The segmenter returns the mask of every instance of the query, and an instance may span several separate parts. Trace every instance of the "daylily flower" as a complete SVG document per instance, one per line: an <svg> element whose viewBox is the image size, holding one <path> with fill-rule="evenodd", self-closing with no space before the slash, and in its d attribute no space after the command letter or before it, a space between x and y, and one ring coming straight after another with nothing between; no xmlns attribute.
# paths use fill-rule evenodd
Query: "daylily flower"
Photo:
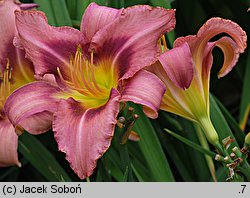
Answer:
<svg viewBox="0 0 250 198"><path fill-rule="evenodd" d="M116 120L119 110L119 102L124 101L131 101L145 106L145 113L152 118L156 118L161 99L165 91L165 86L154 74L140 69L155 62L160 54L157 43L160 37L175 26L174 10L169 10L141 5L118 10L91 3L83 16L80 31L69 27L53 27L48 24L45 15L40 11L26 12L16 12L16 20L19 36L15 41L17 46L22 46L26 51L26 55L34 63L36 75L53 79L49 82L36 82L19 89L10 96L5 106L10 119L15 126L20 125L19 120L27 114L31 116L41 111L55 111L53 125L56 140L60 150L66 153L66 158L70 163L72 168L82 179L91 175L96 165L96 161L109 148L117 120Z"/></svg>
<svg viewBox="0 0 250 198"><path fill-rule="evenodd" d="M162 102L160 109L176 114L193 121L198 122L203 129L209 141L215 145L218 141L218 136L210 120L209 99L209 92L210 72L213 61L212 51L215 47L219 47L222 51L224 55L224 63L218 75L219 78L224 76L230 72L235 65L239 57L240 53L243 53L246 47L246 34L239 25L231 21L220 18L212 18L205 23L200 29L197 34L178 38L174 43L174 48L165 52L160 56L159 61L150 70L158 76L165 84L167 89ZM216 36L222 33L226 33L227 35L215 41L209 41L215 36Z"/></svg>
<svg viewBox="0 0 250 198"><path fill-rule="evenodd" d="M0 3L0 38L1 42L0 47L0 165L1 167L13 165L15 164L19 166L21 165L18 159L17 151L18 141L18 137L13 126L9 121L4 112L4 105L9 95L17 88L34 80L34 75L33 68L32 64L28 60L24 58L24 51L14 48L13 41L14 37L17 33L15 26L15 19L14 10L21 10L30 9L38 6L35 4L22 4L16 1L12 0L2 0Z"/></svg>

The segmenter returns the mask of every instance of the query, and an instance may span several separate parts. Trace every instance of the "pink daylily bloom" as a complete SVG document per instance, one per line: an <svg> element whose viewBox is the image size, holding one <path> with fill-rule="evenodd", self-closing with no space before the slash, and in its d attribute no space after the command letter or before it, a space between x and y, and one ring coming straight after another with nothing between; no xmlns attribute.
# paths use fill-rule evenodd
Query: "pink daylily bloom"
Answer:
<svg viewBox="0 0 250 198"><path fill-rule="evenodd" d="M167 89L160 108L166 111L174 113L188 119L199 123L204 130L211 132L206 134L209 141L213 143L217 141L217 134L213 133L214 129L211 124L209 106L209 90L210 72L213 61L212 51L214 47L219 47L222 51L224 55L224 63L217 77L222 77L229 73L235 65L237 63L240 53L243 53L246 47L246 42L247 38L246 34L239 25L231 21L220 18L210 18L200 29L196 35L192 35L176 39L173 49L165 52L161 55L158 62L150 70L163 80ZM222 33L226 33L227 35L215 41L209 41L215 36Z"/></svg>
<svg viewBox="0 0 250 198"><path fill-rule="evenodd" d="M152 118L156 118L161 99L165 91L165 87L158 77L151 73L141 69L156 61L160 54L157 42L162 35L175 27L175 11L141 5L119 10L102 6L92 3L86 10L83 16L80 31L69 27L53 27L48 24L45 15L40 11L22 12L16 12L16 22L19 35L15 40L15 44L25 49L27 57L34 63L36 75L42 77L48 76L47 82L35 82L19 89L10 96L5 106L6 111L14 126L21 125L20 120L27 115L31 117L42 110L51 111L52 104L57 103L53 121L53 129L60 150L66 153L66 157L72 168L82 179L91 175L96 166L96 162L110 146L121 101L131 101L145 106L145 113Z"/></svg>
<svg viewBox="0 0 250 198"><path fill-rule="evenodd" d="M35 4L21 4L14 0L4 0L0 2L0 22L1 26L0 31L0 38L1 42L0 47L0 166L3 167L13 165L22 166L18 160L17 150L18 142L18 137L16 133L15 134L15 129L10 122L4 112L4 105L9 95L17 88L34 80L33 65L28 60L24 58L24 51L15 48L13 44L13 40L15 35L17 35L17 31L15 27L15 19L14 10L21 10L32 9L38 6Z"/></svg>

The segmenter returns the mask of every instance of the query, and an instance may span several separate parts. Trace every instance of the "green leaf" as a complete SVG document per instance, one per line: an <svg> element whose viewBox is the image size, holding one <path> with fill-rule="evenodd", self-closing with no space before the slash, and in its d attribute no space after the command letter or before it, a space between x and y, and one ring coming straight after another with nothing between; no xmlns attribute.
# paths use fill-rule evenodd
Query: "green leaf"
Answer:
<svg viewBox="0 0 250 198"><path fill-rule="evenodd" d="M153 6L158 6L163 7L167 9L171 9L172 8L171 3L175 0L150 0ZM175 33L173 30L169 32L166 35L166 36L169 42L170 46L171 47L172 47L175 39Z"/></svg>
<svg viewBox="0 0 250 198"><path fill-rule="evenodd" d="M46 0L48 1L40 0L34 0L34 2L38 4L40 6L38 9L44 12L45 12L46 16L48 19L49 24L55 26L62 26L66 25L68 26L72 26L71 18L70 17L66 4L65 0Z"/></svg>
<svg viewBox="0 0 250 198"><path fill-rule="evenodd" d="M42 10L41 11L45 12L47 18L50 25L56 26L56 22L52 7L51 2L51 0L45 0L47 1L41 0L34 0L34 3L37 3L39 6L38 10Z"/></svg>
<svg viewBox="0 0 250 198"><path fill-rule="evenodd" d="M58 182L71 181L70 177L67 174L57 161L56 161L54 157L43 145L38 139L26 132L19 137L18 146L18 151L36 168L48 181L53 182Z"/></svg>
<svg viewBox="0 0 250 198"><path fill-rule="evenodd" d="M229 112L223 104L215 97L214 98L222 112L227 122L235 133L234 134L236 138L238 143L241 145L243 145L244 144L245 136L243 132L240 128L237 122L236 121Z"/></svg>
<svg viewBox="0 0 250 198"><path fill-rule="evenodd" d="M125 3L125 7L127 7L140 4L147 4L148 2L148 0L135 0L137 1L133 0L125 0L124 3Z"/></svg>
<svg viewBox="0 0 250 198"><path fill-rule="evenodd" d="M250 108L250 52L248 52L247 63L244 80L242 95L241 97L242 99L240 107L240 119L239 117L240 123L239 121L241 129L244 130L246 125L248 116L249 116Z"/></svg>
<svg viewBox="0 0 250 198"><path fill-rule="evenodd" d="M138 180L138 181L143 182L147 182L151 181L148 173L148 169L145 168L144 164L143 164L140 162L135 158L136 159L132 159L131 164L132 169L135 175Z"/></svg>
<svg viewBox="0 0 250 198"><path fill-rule="evenodd" d="M130 107L131 105L135 110L136 114L140 115L138 120L137 120L133 129L138 133L140 137L140 142L139 140L138 144L144 156L149 168L149 173L152 179L152 181L174 181L174 178L166 157L164 153L158 138L154 129L149 120L144 114L140 107L134 104L130 103Z"/></svg>
<svg viewBox="0 0 250 198"><path fill-rule="evenodd" d="M191 170L192 166L190 164L185 162L190 160L190 158L186 156L188 156L188 150L186 147L184 148L183 144L168 136L166 136L166 134L162 132L162 129L166 126L170 126L170 124L174 119L169 116L164 116L160 116L160 118L164 118L163 122L167 124L165 126L165 124L161 126L157 121L153 121L152 123L154 127L157 132L162 146L164 150L169 156L169 157L177 169L183 180L187 182L191 182L195 180L194 172ZM173 121L173 126L179 126L179 123L178 125L174 122ZM167 114L166 113L166 112L161 112L161 115ZM182 129L181 125L178 129ZM178 122L177 120L174 121Z"/></svg>
<svg viewBox="0 0 250 198"><path fill-rule="evenodd" d="M57 27L58 26L72 26L71 18L70 17L66 4L65 0L52 0L51 3L52 8L55 18Z"/></svg>
<svg viewBox="0 0 250 198"><path fill-rule="evenodd" d="M234 135L231 130L227 122L215 100L213 96L210 93L210 107L211 119L214 126L218 134L221 141L227 137L230 136L233 138L235 138ZM239 147L238 143L235 141L234 141L231 143L230 150L234 147L236 146Z"/></svg>
<svg viewBox="0 0 250 198"><path fill-rule="evenodd" d="M70 14L71 19L75 20L76 19L77 19L76 15L77 5L78 7L77 2L77 0L66 0L66 2L69 14Z"/></svg>
<svg viewBox="0 0 250 198"><path fill-rule="evenodd" d="M166 8L170 9L171 7L171 3L175 0L150 0L152 4L152 5L157 6L165 7Z"/></svg>
<svg viewBox="0 0 250 198"><path fill-rule="evenodd" d="M165 131L171 135L184 143L189 146L202 153L206 155L208 155L212 157L213 158L215 158L216 155L217 154L209 150L205 149L199 145L179 135L178 134L167 129L164 129Z"/></svg>

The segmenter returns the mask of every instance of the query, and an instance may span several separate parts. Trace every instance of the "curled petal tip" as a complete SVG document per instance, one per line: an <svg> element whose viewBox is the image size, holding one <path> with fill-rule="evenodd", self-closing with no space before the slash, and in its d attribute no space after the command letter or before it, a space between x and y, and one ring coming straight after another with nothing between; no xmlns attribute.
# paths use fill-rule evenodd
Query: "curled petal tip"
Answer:
<svg viewBox="0 0 250 198"><path fill-rule="evenodd" d="M221 18L219 17L214 17L210 19L209 19L199 30L197 35L203 37L212 38L208 35L210 35L214 36L220 33L226 33L232 37L234 39L238 46L240 54L241 53L243 53L247 46L247 36L245 31L236 23L230 20Z"/></svg>

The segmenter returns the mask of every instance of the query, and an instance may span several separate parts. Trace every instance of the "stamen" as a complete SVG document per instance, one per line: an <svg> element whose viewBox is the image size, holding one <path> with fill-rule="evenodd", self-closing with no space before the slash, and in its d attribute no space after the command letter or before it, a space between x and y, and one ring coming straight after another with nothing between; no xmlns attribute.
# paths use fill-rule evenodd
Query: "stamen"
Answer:
<svg viewBox="0 0 250 198"><path fill-rule="evenodd" d="M10 94L11 90L10 91L11 82L10 84L11 75L10 62L8 58L6 61L6 67L3 74L1 81L3 81L0 84L0 107L2 108L3 105L7 98Z"/></svg>
<svg viewBox="0 0 250 198"><path fill-rule="evenodd" d="M86 75L88 82L86 80L84 75L84 71L82 74L82 78L84 85L92 94L96 95L96 90L95 92L94 88L90 82L91 82L91 76L89 74L89 62L87 61L85 61Z"/></svg>
<svg viewBox="0 0 250 198"><path fill-rule="evenodd" d="M98 103L103 100L107 100L105 99L108 98L109 91L108 93L109 86L105 87L104 86L105 82L103 83L96 80L96 75L95 77L96 72L99 72L99 69L103 69L103 67L94 65L94 51L85 56L85 55L80 45L78 45L76 51L75 55L70 57L69 64L69 79L65 80L59 68L57 66L57 70L59 78L67 85L69 89L76 91L84 96L83 97L86 96L93 100L96 98L99 102ZM75 93L78 98L80 96L76 93L72 92L73 96Z"/></svg>
<svg viewBox="0 0 250 198"><path fill-rule="evenodd" d="M94 51L92 49L91 54L91 65L95 65L93 63L93 59Z"/></svg>
<svg viewBox="0 0 250 198"><path fill-rule="evenodd" d="M96 81L94 74L94 69L93 58L94 54L92 50L91 55L91 61L89 65L89 71L90 69L91 76L90 76L93 83L95 87L99 92L103 92L103 90L101 90Z"/></svg>
<svg viewBox="0 0 250 198"><path fill-rule="evenodd" d="M88 94L85 89L81 88L76 88L74 84L71 82L64 79L62 75L59 67L57 67L57 71L60 79L66 84L70 87L69 88L76 90L86 95L87 94Z"/></svg>
<svg viewBox="0 0 250 198"><path fill-rule="evenodd" d="M164 52L168 50L166 41L165 36L164 34L161 38L163 46L164 46Z"/></svg>

